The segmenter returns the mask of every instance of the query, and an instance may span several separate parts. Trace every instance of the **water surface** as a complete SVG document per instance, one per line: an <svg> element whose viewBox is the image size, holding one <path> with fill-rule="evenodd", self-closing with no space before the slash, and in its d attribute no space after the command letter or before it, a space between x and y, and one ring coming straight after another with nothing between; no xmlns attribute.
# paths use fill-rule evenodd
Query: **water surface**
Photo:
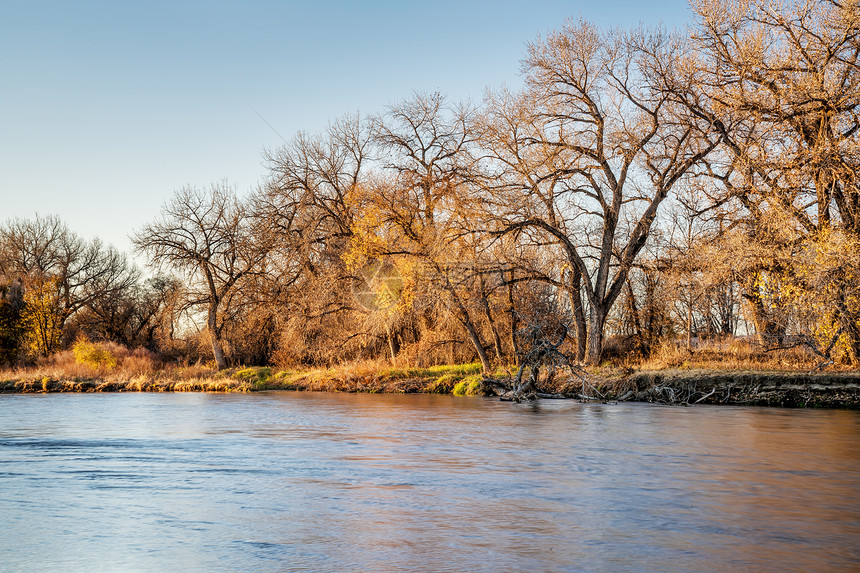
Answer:
<svg viewBox="0 0 860 573"><path fill-rule="evenodd" d="M129 394L0 395L0 568L4 571L606 571L807 571L860 569L860 412L713 407L674 407L639 404L581 404L567 400L515 405L488 399L441 396L286 393L236 394Z"/></svg>

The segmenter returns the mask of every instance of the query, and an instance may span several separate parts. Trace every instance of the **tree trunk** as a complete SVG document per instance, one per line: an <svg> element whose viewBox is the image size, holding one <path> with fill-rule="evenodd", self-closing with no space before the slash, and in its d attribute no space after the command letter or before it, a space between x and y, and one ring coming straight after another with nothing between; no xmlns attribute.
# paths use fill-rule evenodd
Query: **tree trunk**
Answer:
<svg viewBox="0 0 860 573"><path fill-rule="evenodd" d="M849 359L852 365L860 364L860 327L858 327L858 320L856 314L851 312L846 303L846 298L844 292L838 298L836 306L839 312L839 320L847 339Z"/></svg>
<svg viewBox="0 0 860 573"><path fill-rule="evenodd" d="M860 364L860 329L857 325L857 321L845 318L843 314L842 324L846 327L846 335L848 339L849 359L853 366Z"/></svg>
<svg viewBox="0 0 860 573"><path fill-rule="evenodd" d="M516 334L518 325L518 321L513 294L514 284L509 282L507 286L508 288L508 297L510 321L510 328L509 333L511 346L515 365L519 367L520 365L520 361L519 350L516 338ZM511 276L511 280L513 280L513 270Z"/></svg>
<svg viewBox="0 0 860 573"><path fill-rule="evenodd" d="M592 304L588 325L586 363L590 365L598 365L601 359L603 343L603 333L606 317L606 310L601 306Z"/></svg>
<svg viewBox="0 0 860 573"><path fill-rule="evenodd" d="M494 350L496 354L497 359L500 363L504 361L504 352L503 354L501 339L497 328L495 323L492 318L489 308L487 308L487 317L490 322L490 325L493 338Z"/></svg>
<svg viewBox="0 0 860 573"><path fill-rule="evenodd" d="M479 284L481 292L482 306L492 334L495 352L497 361L500 363L504 360L500 336L495 322L493 318L484 284L483 278L479 273Z"/></svg>
<svg viewBox="0 0 860 573"><path fill-rule="evenodd" d="M492 370L491 364L481 341L478 333L467 313L464 316L461 320L476 351L482 364L482 368L483 372L489 374Z"/></svg>
<svg viewBox="0 0 860 573"><path fill-rule="evenodd" d="M568 290L569 298L574 318L575 332L577 340L577 361L581 361L585 358L587 346L587 326L580 288L582 275L578 268L574 266L574 274L572 279L572 283Z"/></svg>
<svg viewBox="0 0 860 573"><path fill-rule="evenodd" d="M764 302L754 286L751 288L744 288L745 292L741 295L749 302L760 345L767 347L773 345L782 346L785 335L785 327L773 319L765 306Z"/></svg>
<svg viewBox="0 0 860 573"><path fill-rule="evenodd" d="M644 337L638 308L630 277L628 275L626 283L628 291L628 303L633 323L634 330L640 352L646 353L646 342Z"/></svg>
<svg viewBox="0 0 860 573"><path fill-rule="evenodd" d="M694 301L692 291L692 287L691 285L687 299L687 306L686 329L687 333L686 342L686 346L688 350L692 349L693 316Z"/></svg>
<svg viewBox="0 0 860 573"><path fill-rule="evenodd" d="M220 370L225 369L227 365L223 350L219 328L217 328L217 303L210 303L208 311L208 319L207 323L212 346L213 353L217 368Z"/></svg>
<svg viewBox="0 0 860 573"><path fill-rule="evenodd" d="M449 293L458 311L456 314L462 325L466 328L468 336L474 347L480 359L484 373L490 373L492 369L491 365L482 342L467 309L463 304L456 291L449 283L445 287Z"/></svg>
<svg viewBox="0 0 860 573"><path fill-rule="evenodd" d="M399 345L396 340L394 334L392 333L390 325L386 322L385 327L388 344L391 356L391 363L393 367L396 367L396 356L399 350Z"/></svg>

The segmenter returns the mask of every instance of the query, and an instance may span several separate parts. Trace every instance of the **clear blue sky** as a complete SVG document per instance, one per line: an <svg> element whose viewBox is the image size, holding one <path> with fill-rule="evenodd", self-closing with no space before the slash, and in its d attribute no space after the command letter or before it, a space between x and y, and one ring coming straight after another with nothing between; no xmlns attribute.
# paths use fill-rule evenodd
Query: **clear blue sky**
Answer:
<svg viewBox="0 0 860 573"><path fill-rule="evenodd" d="M0 0L0 219L57 213L77 232L88 238L97 236L125 251L131 250L127 235L155 217L174 190L187 184L204 185L227 178L245 192L264 177L261 151L283 143L258 113L288 140L298 131L318 132L331 120L347 113L371 114L415 91L439 91L455 100L480 100L486 87L517 86L525 43L561 25L565 18L582 16L603 26L665 23L669 27L685 27L691 16L686 0L496 1L298 1L158 0L146 1Z"/></svg>

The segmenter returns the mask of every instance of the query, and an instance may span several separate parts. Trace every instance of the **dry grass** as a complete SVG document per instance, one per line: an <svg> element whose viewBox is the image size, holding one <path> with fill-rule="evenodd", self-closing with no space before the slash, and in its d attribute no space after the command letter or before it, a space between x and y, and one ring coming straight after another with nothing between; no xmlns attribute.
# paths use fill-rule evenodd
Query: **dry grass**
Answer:
<svg viewBox="0 0 860 573"><path fill-rule="evenodd" d="M448 393L471 394L476 392L481 378L480 364L447 365L424 368L395 368L382 361L367 361L348 363L329 368L274 371L267 367L234 368L220 371L209 365L176 366L158 363L153 357L141 352L128 352L119 347L111 349L117 355L117 364L114 368L80 362L71 351L59 353L34 367L0 371L0 392L180 391L215 391L222 392L268 390L285 390L406 393Z"/></svg>
<svg viewBox="0 0 860 573"><path fill-rule="evenodd" d="M480 364L443 365L426 367L394 367L384 360L352 362L329 368L307 368L277 371L267 367L236 368L219 371L211 363L183 366L161 363L156 356L144 350L129 350L117 345L100 343L101 350L108 352L116 360L89 361L77 359L72 351L61 352L29 368L0 370L0 392L189 391L222 391L291 390L357 392L472 394L480 391L482 374ZM585 370L589 384L608 396L624 395L647 376L675 374L685 377L759 375L766 372L801 373L812 371L821 362L818 357L803 348L766 352L747 340L705 342L689 351L682 345L666 345L644 361L626 356L598 367L590 367ZM574 394L587 390L581 380L563 371L554 378L542 381L543 392ZM501 368L492 374L493 378L510 379L517 369ZM828 366L828 371L848 370L844 367Z"/></svg>
<svg viewBox="0 0 860 573"><path fill-rule="evenodd" d="M127 378L113 374L105 377L58 379L48 376L40 377L30 372L22 376L20 371L10 376L3 371L0 375L0 392L13 393L54 392L172 392L177 391L246 392L251 389L249 384L226 377L175 379L161 376L157 377L143 376Z"/></svg>
<svg viewBox="0 0 860 573"><path fill-rule="evenodd" d="M648 358L629 365L636 370L665 370L669 369L694 370L757 370L780 371L809 371L818 367L823 360L807 349L802 347L767 351L755 342L745 339L707 341L691 349L679 344L667 344L657 350ZM846 365L828 365L828 370L850 370Z"/></svg>
<svg viewBox="0 0 860 573"><path fill-rule="evenodd" d="M63 351L41 360L35 367L26 369L30 372L35 371L47 376L58 378L76 378L115 375L126 377L133 376L150 375L161 369L162 365L155 354L145 349L141 348L130 350L123 346L108 342L91 343L79 341L73 350ZM110 360L92 360L80 352L76 352L82 344L97 349L105 356Z"/></svg>
<svg viewBox="0 0 860 573"><path fill-rule="evenodd" d="M144 391L216 391L220 392L239 391L249 391L251 384L231 377L232 371L219 372L216 368L206 365L180 366L163 364L156 355L144 349L131 350L113 343L91 343L85 342L90 347L97 347L99 358L93 360L93 353L82 352L79 346L77 356L74 350L59 352L31 367L0 370L0 392L53 392Z"/></svg>

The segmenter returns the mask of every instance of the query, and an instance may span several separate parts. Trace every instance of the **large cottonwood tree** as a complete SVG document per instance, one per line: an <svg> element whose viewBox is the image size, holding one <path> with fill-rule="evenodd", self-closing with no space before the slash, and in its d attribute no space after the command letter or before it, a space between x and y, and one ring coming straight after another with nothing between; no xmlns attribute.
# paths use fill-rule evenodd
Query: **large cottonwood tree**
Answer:
<svg viewBox="0 0 860 573"><path fill-rule="evenodd" d="M565 262L570 273L567 285L575 314L582 306L580 291L584 296L589 312L576 314L577 337L586 339L585 360L596 364L601 358L605 323L636 259L646 243L660 207L673 188L716 144L717 136L708 137L705 125L673 103L668 96L654 87L654 77L666 73L675 60L678 47L676 40L660 32L603 32L586 22L572 22L530 45L524 62L526 87L521 94L498 94L490 99L485 129L487 148L499 163L498 184L490 188L492 209L498 215L497 232L519 234L525 241L553 245L557 257Z"/></svg>
<svg viewBox="0 0 860 573"><path fill-rule="evenodd" d="M377 181L371 192L373 204L379 209L381 222L391 230L390 245L382 254L408 256L424 269L422 278L435 293L445 298L475 351L485 372L491 372L490 360L475 317L475 309L470 308L468 284L477 276L475 245L461 239L472 231L477 218L476 158L473 153L475 138L470 119L473 112L468 106L450 106L440 94L414 94L411 98L392 106L375 120L373 136L386 177Z"/></svg>
<svg viewBox="0 0 860 573"><path fill-rule="evenodd" d="M360 336L362 317L350 292L351 273L344 260L365 202L364 182L368 165L369 141L368 124L356 116L346 116L331 123L322 133L315 135L300 133L284 145L265 154L269 176L263 195L266 216L276 234L273 256L280 274L275 284L279 290L274 299L286 318L282 326L284 339L281 358L286 361L299 360L329 361L339 351L345 354L347 345L352 349L374 336Z"/></svg>

